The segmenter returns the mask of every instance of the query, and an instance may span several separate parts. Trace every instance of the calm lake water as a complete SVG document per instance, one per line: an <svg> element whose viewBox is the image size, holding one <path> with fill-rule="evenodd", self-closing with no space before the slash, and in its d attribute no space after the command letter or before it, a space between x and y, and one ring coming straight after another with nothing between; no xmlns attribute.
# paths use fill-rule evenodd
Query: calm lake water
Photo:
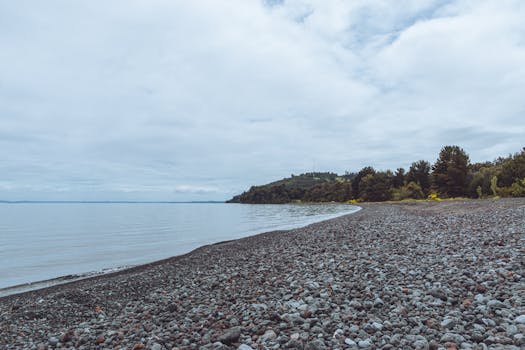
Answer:
<svg viewBox="0 0 525 350"><path fill-rule="evenodd" d="M0 211L0 288L73 274L80 274L145 263L181 254L203 245L273 230L295 228L326 219L357 211L357 206L330 204L324 205L249 205L214 203L21 203L11 204L1 203Z"/></svg>

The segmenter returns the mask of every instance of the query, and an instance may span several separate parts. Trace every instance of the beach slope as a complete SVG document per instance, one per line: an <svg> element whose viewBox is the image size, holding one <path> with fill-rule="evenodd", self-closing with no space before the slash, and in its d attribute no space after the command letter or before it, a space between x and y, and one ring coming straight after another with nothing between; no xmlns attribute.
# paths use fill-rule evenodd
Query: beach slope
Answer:
<svg viewBox="0 0 525 350"><path fill-rule="evenodd" d="M525 349L525 199L503 199L498 201L486 200L385 204L365 204L360 212L293 230L268 233L200 248L188 254L128 270L0 299L0 349L50 349L55 348L100 349L106 348L129 349L274 349L278 348L303 349L367 348L372 349L470 349Z"/></svg>

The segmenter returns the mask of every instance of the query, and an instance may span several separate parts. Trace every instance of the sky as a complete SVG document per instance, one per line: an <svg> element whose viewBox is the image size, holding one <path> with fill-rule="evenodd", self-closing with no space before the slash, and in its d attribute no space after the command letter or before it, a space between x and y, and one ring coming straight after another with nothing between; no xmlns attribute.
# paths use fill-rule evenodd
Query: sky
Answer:
<svg viewBox="0 0 525 350"><path fill-rule="evenodd" d="M408 168L412 162L423 158L433 163L443 145L459 145L465 149L472 161L485 161L520 151L525 143L525 1L369 0L231 0L225 1L131 0L79 1L59 0L0 0L0 200L225 200L251 187L295 174L313 171L354 172L369 164L378 169Z"/></svg>

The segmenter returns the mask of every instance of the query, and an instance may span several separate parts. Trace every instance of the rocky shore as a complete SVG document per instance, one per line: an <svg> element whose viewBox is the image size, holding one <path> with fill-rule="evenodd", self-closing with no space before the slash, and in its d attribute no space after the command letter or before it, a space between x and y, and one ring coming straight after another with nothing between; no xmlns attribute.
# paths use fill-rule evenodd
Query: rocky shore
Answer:
<svg viewBox="0 0 525 350"><path fill-rule="evenodd" d="M289 231L274 232L200 248L190 254L116 273L0 299L0 349L241 349L525 349L525 199L503 199L405 204L368 204L358 213Z"/></svg>

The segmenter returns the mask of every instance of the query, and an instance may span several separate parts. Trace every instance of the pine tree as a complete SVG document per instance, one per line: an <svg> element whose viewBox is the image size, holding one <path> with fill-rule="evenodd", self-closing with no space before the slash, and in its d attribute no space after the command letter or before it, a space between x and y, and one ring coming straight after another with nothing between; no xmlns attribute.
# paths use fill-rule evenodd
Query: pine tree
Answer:
<svg viewBox="0 0 525 350"><path fill-rule="evenodd" d="M428 194L430 187L430 172L431 168L430 163L424 160L420 160L416 162L413 162L411 166L407 175L407 182L413 182L419 185L424 193Z"/></svg>
<svg viewBox="0 0 525 350"><path fill-rule="evenodd" d="M468 183L467 179L469 163L469 157L463 149L458 146L444 146L441 151L438 159L432 168L433 172L432 177L433 185L438 192L442 195L450 197L456 197L465 195L467 191Z"/></svg>

